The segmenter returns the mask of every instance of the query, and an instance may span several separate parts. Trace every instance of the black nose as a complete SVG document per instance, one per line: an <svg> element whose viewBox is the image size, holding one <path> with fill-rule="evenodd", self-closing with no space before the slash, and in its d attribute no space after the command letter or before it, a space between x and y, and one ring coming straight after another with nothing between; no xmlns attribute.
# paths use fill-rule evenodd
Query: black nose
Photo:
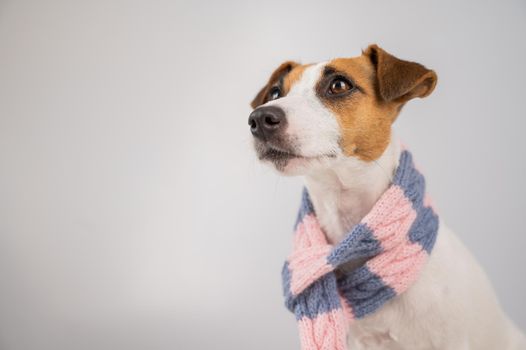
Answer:
<svg viewBox="0 0 526 350"><path fill-rule="evenodd" d="M274 106L267 106L255 109L249 116L248 123L253 136L265 140L271 138L274 133L285 125L285 114L281 108Z"/></svg>

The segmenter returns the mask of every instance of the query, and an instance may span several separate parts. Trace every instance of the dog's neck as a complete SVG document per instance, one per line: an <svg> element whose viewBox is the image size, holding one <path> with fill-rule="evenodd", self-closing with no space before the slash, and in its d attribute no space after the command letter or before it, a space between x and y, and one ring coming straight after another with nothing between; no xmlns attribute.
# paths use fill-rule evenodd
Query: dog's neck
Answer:
<svg viewBox="0 0 526 350"><path fill-rule="evenodd" d="M400 145L398 141L392 140L380 158L375 161L367 162L352 157L346 158L332 167L311 173L304 178L319 221L327 236L328 241L333 244L339 243L352 228L362 220L365 215L369 212L380 197L388 188L398 164L400 153Z"/></svg>

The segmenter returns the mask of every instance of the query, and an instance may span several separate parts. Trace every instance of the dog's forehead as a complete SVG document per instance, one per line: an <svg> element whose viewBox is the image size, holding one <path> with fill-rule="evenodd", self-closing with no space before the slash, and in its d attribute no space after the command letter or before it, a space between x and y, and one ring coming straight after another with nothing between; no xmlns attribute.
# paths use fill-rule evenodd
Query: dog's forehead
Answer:
<svg viewBox="0 0 526 350"><path fill-rule="evenodd" d="M319 62L321 63L303 65L295 67L289 74L286 78L284 83L285 89L289 91L289 95L303 94L308 91L312 91L315 87L321 76L324 68L327 64L327 62Z"/></svg>

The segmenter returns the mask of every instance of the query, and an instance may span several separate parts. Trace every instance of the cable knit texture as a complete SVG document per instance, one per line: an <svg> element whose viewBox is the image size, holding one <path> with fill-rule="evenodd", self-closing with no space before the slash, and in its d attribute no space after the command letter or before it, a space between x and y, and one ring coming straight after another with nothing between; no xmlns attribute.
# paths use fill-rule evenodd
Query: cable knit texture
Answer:
<svg viewBox="0 0 526 350"><path fill-rule="evenodd" d="M293 249L283 268L283 283L286 305L295 315L298 323L302 350L346 350L347 333L350 322L373 313L389 300L407 290L418 277L434 245L438 229L438 218L425 196L425 179L414 166L411 153L405 150L401 154L400 160L391 185L361 222L356 225L337 246L329 245L316 217L308 192L304 190L294 236ZM347 274L333 272L341 265L359 258L367 258L367 263Z"/></svg>

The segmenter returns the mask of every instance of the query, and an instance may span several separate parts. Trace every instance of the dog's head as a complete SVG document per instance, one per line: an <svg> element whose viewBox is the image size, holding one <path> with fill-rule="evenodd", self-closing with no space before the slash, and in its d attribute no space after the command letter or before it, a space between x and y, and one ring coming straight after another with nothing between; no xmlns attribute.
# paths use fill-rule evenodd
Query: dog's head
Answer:
<svg viewBox="0 0 526 350"><path fill-rule="evenodd" d="M278 171L289 175L306 174L313 170L328 167L344 158L353 157L368 163L380 157L390 142L391 126L404 104L411 98L428 96L434 89L437 79L436 73L417 63L402 60L395 57L375 45L371 45L358 57L337 59L317 64L302 65L295 62L285 62L276 69L265 86L260 91L251 104L254 109L249 118L250 129L254 137L255 148L260 160L271 163Z"/></svg>

